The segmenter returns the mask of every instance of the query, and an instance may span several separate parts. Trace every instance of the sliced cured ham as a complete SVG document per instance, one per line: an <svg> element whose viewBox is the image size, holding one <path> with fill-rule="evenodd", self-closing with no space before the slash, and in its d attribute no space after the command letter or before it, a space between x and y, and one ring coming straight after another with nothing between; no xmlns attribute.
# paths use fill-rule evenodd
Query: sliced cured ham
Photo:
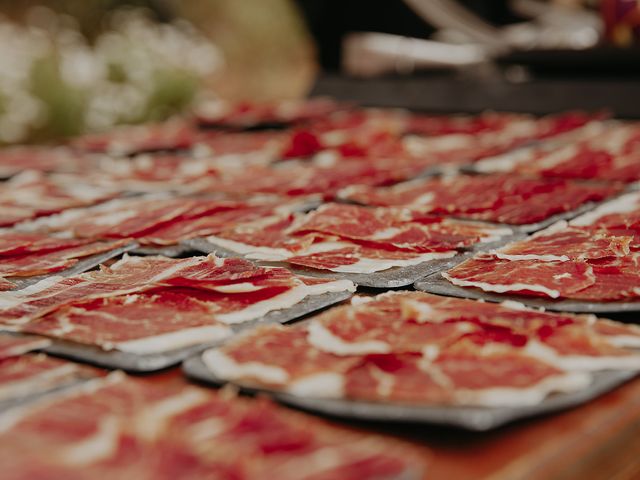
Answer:
<svg viewBox="0 0 640 480"><path fill-rule="evenodd" d="M109 335L122 335L121 328L129 329L131 335L140 335L143 330L150 336L166 332L161 324L145 323L146 312L161 310L165 302L171 305L177 316L175 322L165 326L173 331L197 321L188 311L193 300L193 308L206 309L212 320L232 324L260 318L270 311L292 307L307 297L332 292L354 291L355 287L351 282L343 280L307 280L280 268L259 268L247 261L239 259L219 259L212 255L208 257L195 257L179 260L162 257L127 257L111 266L97 271L66 278L52 277L19 291L1 294L0 303L0 321L7 324L24 324L64 307L68 308L39 323L42 332L49 331L52 335L77 334L80 341L86 341L83 322L98 322L97 317L110 315L110 309L125 309L131 303L131 316L122 312L123 318L113 318L114 325L126 325L115 331L99 332L110 325L87 327L95 334L95 342L109 342ZM127 295L151 290L158 292L147 296ZM138 330L125 326L142 320ZM73 332L72 324L78 322L77 332ZM94 302L90 300L113 298L117 299ZM133 312L134 306L145 314ZM199 320L207 325L207 317ZM161 294L163 287L170 288Z"/></svg>
<svg viewBox="0 0 640 480"><path fill-rule="evenodd" d="M222 347L205 352L202 357L206 366L219 378L244 385L284 391L299 396L344 398L372 401L442 405L517 406L537 404L552 393L576 391L584 388L591 382L591 371L640 369L640 356L635 349L640 343L640 328L599 319L592 316L549 313L531 309L515 303L496 304L444 297L417 292L389 292L373 298L354 299L352 305L335 308L294 327L264 326L231 339Z"/></svg>
<svg viewBox="0 0 640 480"><path fill-rule="evenodd" d="M10 226L19 222L55 213L71 208L93 205L113 197L119 190L112 188L84 184L76 181L72 183L61 176L46 176L41 172L32 170L23 172L4 183L0 184L0 227Z"/></svg>
<svg viewBox="0 0 640 480"><path fill-rule="evenodd" d="M595 233L589 230L567 227L563 222L545 231L542 231L523 241L511 244L493 253L497 258L511 260L523 260L532 259L542 261L594 260L597 259L623 257L630 254L630 246L635 239L631 236L614 236L603 233Z"/></svg>
<svg viewBox="0 0 640 480"><path fill-rule="evenodd" d="M86 135L75 139L71 142L72 146L80 151L106 153L117 155L129 155L137 153L171 150L181 150L191 148L197 135L197 131L190 123L180 120L174 120L157 124L126 126L119 127L106 132Z"/></svg>
<svg viewBox="0 0 640 480"><path fill-rule="evenodd" d="M343 198L363 204L377 206L402 206L420 209L421 211L472 219L519 225L538 222L557 214L573 210L589 201L598 201L619 191L619 187L612 185L583 184L571 181L550 179L535 179L506 174L486 176L462 175L417 180L388 187L376 187L360 186L348 187L339 194Z"/></svg>
<svg viewBox="0 0 640 480"><path fill-rule="evenodd" d="M637 124L619 124L610 126L594 125L595 128L587 128L584 133L576 138L577 142L570 144L546 145L526 151L518 152L484 162L479 167L484 171L510 171L528 175L562 178L610 180L628 183L640 179L640 169L638 162L637 140L639 135Z"/></svg>
<svg viewBox="0 0 640 480"><path fill-rule="evenodd" d="M318 97L304 100L291 100L274 103L251 103L243 102L235 103L219 100L204 103L196 107L196 115L200 124L207 126L242 128L252 128L264 125L273 126L293 124L319 119L345 108L330 99Z"/></svg>
<svg viewBox="0 0 640 480"><path fill-rule="evenodd" d="M396 441L346 430L310 416L279 407L267 400L241 398L183 385L154 383L115 374L70 393L12 412L11 422L7 416L1 417L0 441L8 446L0 454L7 480L44 476L80 480L94 478L179 478L188 479L255 480L273 476L282 480L297 479L341 478L346 480L384 478L420 475L424 462L407 446ZM31 453L35 450L42 452L36 456Z"/></svg>
<svg viewBox="0 0 640 480"><path fill-rule="evenodd" d="M6 333L0 333L0 360L21 355L28 352L46 347L52 343L48 339L36 336L28 335L23 335L19 336Z"/></svg>
<svg viewBox="0 0 640 480"><path fill-rule="evenodd" d="M53 237L49 235L32 232L23 232L8 230L0 231L0 256L17 255L41 253L84 245L91 242L88 240Z"/></svg>
<svg viewBox="0 0 640 480"><path fill-rule="evenodd" d="M508 229L421 215L407 210L389 209L371 209L348 205L329 204L304 216L278 216L224 231L208 237L209 241L221 247L249 258L274 261L282 261L310 268L349 273L368 273L417 264L431 260L452 257L458 250L479 242L495 240L512 232Z"/></svg>
<svg viewBox="0 0 640 480"><path fill-rule="evenodd" d="M0 255L0 275L7 277L27 277L54 273L69 268L78 263L80 259L100 253L109 251L125 245L128 240L97 242L79 242L79 245L47 251L38 251L34 253L27 253L7 255ZM61 246L65 243L52 240L49 245L57 244ZM73 245L74 241L67 241L68 244Z"/></svg>
<svg viewBox="0 0 640 480"><path fill-rule="evenodd" d="M72 171L77 169L84 162L88 160L77 153L64 147L48 146L26 146L21 146L5 147L0 150L0 177L5 178L18 174L27 170L33 170L41 172L66 171Z"/></svg>
<svg viewBox="0 0 640 480"><path fill-rule="evenodd" d="M478 288L489 292L504 293L508 292L526 295L541 295L549 297L601 302L637 299L640 295L640 277L638 270L640 238L636 216L639 210L636 193L631 193L609 202L569 222L560 222L522 241L511 244L491 253L478 255L443 274L451 283L463 287Z"/></svg>
<svg viewBox="0 0 640 480"><path fill-rule="evenodd" d="M410 210L387 208L371 209L354 205L326 204L306 216L299 224L294 226L290 231L294 233L316 232L361 242L367 245L379 246L383 248L424 252L443 251L463 248L482 241L497 240L502 235L508 235L512 231L483 225L461 222L423 215Z"/></svg>
<svg viewBox="0 0 640 480"><path fill-rule="evenodd" d="M113 238L136 238L140 243L155 245L171 245L193 237L213 234L225 228L264 217L277 212L289 212L301 206L293 201L286 202L270 198L241 201L183 197L150 197L119 199L92 208L69 210L60 215L49 217L26 225L22 228L43 232L55 232L76 238L108 239Z"/></svg>
<svg viewBox="0 0 640 480"><path fill-rule="evenodd" d="M184 155L172 154L143 154L130 158L117 158L107 157L101 158L96 168L88 178L94 184L112 188L117 188L122 191L148 193L168 191L174 191L182 193L192 193L206 188L210 180L220 175L220 164L209 158L191 158Z"/></svg>
<svg viewBox="0 0 640 480"><path fill-rule="evenodd" d="M467 260L450 270L441 274L456 286L478 288L487 292L506 293L534 296L540 296L554 299L562 297L567 298L573 298L574 293L596 284L596 279L592 266L583 261L561 261L543 262L535 260L510 261L495 258L490 255L484 255L480 254L474 258Z"/></svg>
<svg viewBox="0 0 640 480"><path fill-rule="evenodd" d="M626 348L640 346L640 328L587 316L549 313L525 308L521 305L499 305L411 292L395 292L380 295L366 302L333 309L315 318L308 327L309 342L319 349L339 355L429 353L448 348L460 340L466 339L479 346L495 344L526 348L528 353L557 365L579 370L603 369L610 365L614 368L639 367L640 357Z"/></svg>
<svg viewBox="0 0 640 480"><path fill-rule="evenodd" d="M339 397L343 395L344 373L359 362L358 357L339 356L319 350L309 343L306 329L297 326L287 327L269 325L256 328L237 337L220 349L206 351L202 358L209 369L221 379L239 381L246 384L261 385L271 388L284 388L291 392L309 395Z"/></svg>
<svg viewBox="0 0 640 480"><path fill-rule="evenodd" d="M217 341L231 334L231 330L216 320L216 313L219 308L214 299L210 302L202 300L186 291L166 289L153 292L146 292L92 300L75 302L24 325L21 330L74 342L98 346L106 350L118 350L144 354L161 352L197 344Z"/></svg>
<svg viewBox="0 0 640 480"><path fill-rule="evenodd" d="M23 355L7 357L0 359L0 401L14 400L45 392L96 376L96 371L90 368L78 365L72 362L47 356L43 354L25 354Z"/></svg>
<svg viewBox="0 0 640 480"><path fill-rule="evenodd" d="M422 169L405 163L400 164L395 160L367 157L366 161L356 160L335 161L298 164L267 168L256 167L242 172L232 171L225 175L216 182L212 182L207 191L214 192L222 192L235 195L246 195L262 193L295 197L309 195L320 195L329 199L333 198L336 192L347 186L360 184L375 185L389 184L406 179Z"/></svg>

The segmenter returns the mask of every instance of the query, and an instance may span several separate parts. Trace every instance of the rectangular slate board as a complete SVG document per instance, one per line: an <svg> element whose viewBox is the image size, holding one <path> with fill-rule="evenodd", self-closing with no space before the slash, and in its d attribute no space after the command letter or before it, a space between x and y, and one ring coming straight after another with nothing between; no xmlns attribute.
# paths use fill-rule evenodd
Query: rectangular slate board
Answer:
<svg viewBox="0 0 640 480"><path fill-rule="evenodd" d="M351 420L378 422L389 422L430 424L448 426L477 431L490 430L521 419L550 413L577 406L596 398L610 391L636 376L638 372L626 371L605 372L593 373L594 380L589 387L579 392L553 394L537 405L518 407L495 407L425 406L379 403L353 400L314 398L307 398L275 391L239 387L249 392L266 392L282 403L311 412ZM229 383L211 374L199 355L189 359L183 363L183 370L188 377L198 381L217 386Z"/></svg>

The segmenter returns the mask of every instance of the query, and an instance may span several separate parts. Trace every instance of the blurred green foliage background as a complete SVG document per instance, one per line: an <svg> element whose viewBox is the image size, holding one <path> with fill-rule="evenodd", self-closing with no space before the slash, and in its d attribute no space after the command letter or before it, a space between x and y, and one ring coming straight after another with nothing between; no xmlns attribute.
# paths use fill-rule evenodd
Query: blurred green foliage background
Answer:
<svg viewBox="0 0 640 480"><path fill-rule="evenodd" d="M220 97L235 100L269 100L305 96L313 81L316 70L313 45L294 4L289 0L205 0L189 2L177 0L81 0L19 1L0 0L0 10L5 18L0 23L0 143L42 142L109 128L113 125L161 120L186 110L202 98Z"/></svg>

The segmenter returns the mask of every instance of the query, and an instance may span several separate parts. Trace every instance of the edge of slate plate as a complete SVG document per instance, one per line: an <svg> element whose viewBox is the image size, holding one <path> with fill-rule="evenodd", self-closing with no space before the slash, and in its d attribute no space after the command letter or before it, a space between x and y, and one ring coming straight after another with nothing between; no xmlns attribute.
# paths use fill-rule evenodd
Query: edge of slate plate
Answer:
<svg viewBox="0 0 640 480"><path fill-rule="evenodd" d="M452 257L426 261L419 264L405 267L393 267L382 271L370 273L351 273L317 270L294 266L284 262L271 262L250 260L260 265L283 267L288 269L296 274L329 279L344 279L349 280L362 287L381 288L396 288L408 286L423 278L435 273L452 267L464 259L468 258L468 254L500 247L514 241L524 238L524 235L513 234L504 237L494 242L478 243L468 250L460 252ZM218 246L204 238L198 238L182 242L188 247L206 253L215 253L222 257L233 257L246 258L240 254Z"/></svg>
<svg viewBox="0 0 640 480"><path fill-rule="evenodd" d="M638 374L634 371L606 371L593 373L593 381L590 386L579 392L567 393L558 393L550 396L537 405L518 407L492 407L424 406L378 403L354 400L323 398L308 398L261 388L247 387L223 380L211 374L199 355L186 360L183 364L183 372L191 379L218 386L228 383L236 385L248 393L265 392L281 403L307 411L344 419L380 422L417 423L438 425L461 428L474 431L487 431L521 419L555 412L586 403L618 387Z"/></svg>
<svg viewBox="0 0 640 480"><path fill-rule="evenodd" d="M83 273L91 269L96 267L106 261L125 253L132 251L139 246L135 241L114 249L96 254L82 259L68 269L48 274L29 277L22 279L15 279L9 280L18 287L12 290L12 291L21 289L34 284L44 279L54 276L58 276L67 277Z"/></svg>
<svg viewBox="0 0 640 480"><path fill-rule="evenodd" d="M155 371L170 367L206 349L223 344L226 338L215 342L203 343L157 353L147 354L139 354L117 350L104 350L97 346L52 338L53 344L41 350L50 354L81 361L105 367L121 369L126 371L142 373ZM351 297L354 293L347 291L340 292L330 292L319 295L309 296L291 308L273 311L258 319L230 326L234 334L264 323L285 323L343 301Z"/></svg>
<svg viewBox="0 0 640 480"><path fill-rule="evenodd" d="M509 300L516 301L529 306L542 308L553 311L583 313L619 313L640 311L640 301L632 302L615 301L611 302L592 302L576 300L550 300L514 294L501 294L486 292L470 287L460 287L452 284L438 272L414 283L414 287L418 290L430 293L453 297L490 301L498 303Z"/></svg>

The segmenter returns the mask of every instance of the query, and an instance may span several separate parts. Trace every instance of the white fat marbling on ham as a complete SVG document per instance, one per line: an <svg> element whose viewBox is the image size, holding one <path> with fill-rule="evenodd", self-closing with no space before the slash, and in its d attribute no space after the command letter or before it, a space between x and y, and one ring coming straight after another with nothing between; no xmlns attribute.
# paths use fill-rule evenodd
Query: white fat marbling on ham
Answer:
<svg viewBox="0 0 640 480"><path fill-rule="evenodd" d="M557 290L551 289L541 285L520 283L506 284L492 284L485 282L471 281L459 279L452 277L445 272L441 272L442 276L450 282L455 285L463 287L475 287L488 292L502 293L522 291L524 290L543 293L551 298L559 298L561 293Z"/></svg>
<svg viewBox="0 0 640 480"><path fill-rule="evenodd" d="M252 378L266 384L281 385L285 385L288 381L290 377L288 372L282 368L257 362L247 362L240 364L227 355L216 349L211 349L206 351L202 355L202 360L208 369L217 377L224 380L241 380L247 378Z"/></svg>
<svg viewBox="0 0 640 480"><path fill-rule="evenodd" d="M308 397L335 398L340 398L344 396L344 375L332 372L324 372L307 376L291 383L286 390L287 392L297 396Z"/></svg>
<svg viewBox="0 0 640 480"><path fill-rule="evenodd" d="M283 293L272 298L255 303L240 311L217 315L216 319L224 323L231 324L241 323L259 318L272 311L284 309L292 307L304 299L309 296L314 296L332 292L354 292L356 287L353 282L346 280L337 280L329 282L311 285L307 285L301 282L298 286L292 288Z"/></svg>
<svg viewBox="0 0 640 480"><path fill-rule="evenodd" d="M626 213L632 212L640 209L640 192L633 192L621 196L611 201L604 203L595 209L576 218L570 221L570 225L575 226L588 226L593 224L606 215Z"/></svg>
<svg viewBox="0 0 640 480"><path fill-rule="evenodd" d="M216 342L230 336L233 333L229 327L222 325L210 325L212 326L195 327L153 336L111 344L103 345L108 349L112 348L118 350L142 355L155 353L159 353L189 346Z"/></svg>
<svg viewBox="0 0 640 480"><path fill-rule="evenodd" d="M447 251L443 252L435 252L418 254L414 257L409 259L381 259L361 258L355 263L328 269L334 272L345 273L374 273L396 267L405 267L414 265L433 260L450 258L456 255L457 251Z"/></svg>
<svg viewBox="0 0 640 480"><path fill-rule="evenodd" d="M308 329L308 340L310 344L322 351L342 356L349 355L361 355L381 353L390 353L391 347L388 343L378 340L372 340L356 342L348 342L337 336L336 336L319 322L310 322Z"/></svg>

